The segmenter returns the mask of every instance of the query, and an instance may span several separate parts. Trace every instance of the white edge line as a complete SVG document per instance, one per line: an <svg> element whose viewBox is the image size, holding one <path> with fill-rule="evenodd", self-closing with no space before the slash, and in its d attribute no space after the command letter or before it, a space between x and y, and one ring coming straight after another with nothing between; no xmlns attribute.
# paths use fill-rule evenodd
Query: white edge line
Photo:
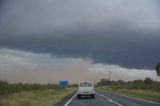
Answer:
<svg viewBox="0 0 160 106"><path fill-rule="evenodd" d="M124 106L119 103L103 95L99 93L96 93L103 97L110 101L111 101L116 104L120 106Z"/></svg>
<svg viewBox="0 0 160 106"><path fill-rule="evenodd" d="M66 106L75 98L77 94L76 94L63 106Z"/></svg>
<svg viewBox="0 0 160 106"><path fill-rule="evenodd" d="M131 98L139 100L148 102L158 104L160 104L160 103L148 100L138 98L129 96L122 94L115 93L111 92L108 93L110 93L122 96ZM106 91L105 90L105 92L106 92Z"/></svg>

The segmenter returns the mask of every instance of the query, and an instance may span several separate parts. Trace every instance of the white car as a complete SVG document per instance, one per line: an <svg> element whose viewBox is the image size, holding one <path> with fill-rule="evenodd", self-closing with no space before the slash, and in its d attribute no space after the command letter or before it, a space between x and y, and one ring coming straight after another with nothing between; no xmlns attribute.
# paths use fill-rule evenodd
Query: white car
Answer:
<svg viewBox="0 0 160 106"><path fill-rule="evenodd" d="M77 91L77 98L80 99L82 97L89 97L89 96L93 98L95 98L95 88L93 83L89 82L81 82L83 83L79 83L77 87L78 88Z"/></svg>

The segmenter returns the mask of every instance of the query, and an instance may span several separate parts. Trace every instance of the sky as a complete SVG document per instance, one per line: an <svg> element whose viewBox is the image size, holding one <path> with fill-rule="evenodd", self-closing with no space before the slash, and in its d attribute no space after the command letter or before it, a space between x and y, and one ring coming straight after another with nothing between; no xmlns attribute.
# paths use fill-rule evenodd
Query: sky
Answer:
<svg viewBox="0 0 160 106"><path fill-rule="evenodd" d="M160 8L160 4L159 0L135 0L133 1L119 0L54 0L14 0L1 0L0 3L0 79L9 81L10 82L43 83L48 83L57 82L62 79L67 79L71 82L75 83L79 81L88 80L95 80L97 81L102 78L108 78L108 71L111 71L111 80L129 80L142 79L149 77L160 82L160 78L156 76L155 65L160 59L160 16L159 12Z"/></svg>

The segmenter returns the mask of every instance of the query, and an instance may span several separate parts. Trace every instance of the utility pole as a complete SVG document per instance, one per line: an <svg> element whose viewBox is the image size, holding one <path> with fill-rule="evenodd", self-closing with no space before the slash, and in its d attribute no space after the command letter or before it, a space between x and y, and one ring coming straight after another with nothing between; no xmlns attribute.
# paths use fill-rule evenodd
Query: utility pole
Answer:
<svg viewBox="0 0 160 106"><path fill-rule="evenodd" d="M109 72L109 82L110 80L111 71L107 71Z"/></svg>

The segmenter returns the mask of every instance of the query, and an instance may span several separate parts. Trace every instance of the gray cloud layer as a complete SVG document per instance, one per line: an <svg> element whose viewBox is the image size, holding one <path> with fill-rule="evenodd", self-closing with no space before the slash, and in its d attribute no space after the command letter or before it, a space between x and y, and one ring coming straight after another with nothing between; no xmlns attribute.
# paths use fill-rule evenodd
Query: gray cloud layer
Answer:
<svg viewBox="0 0 160 106"><path fill-rule="evenodd" d="M61 1L57 0L53 1L48 0L46 1L32 1L17 0L13 1L8 1L1 3L2 6L0 12L0 47L4 47L14 49L18 49L26 51L31 51L37 53L49 53L60 57L87 58L91 58L95 62L105 63L110 64L117 64L124 67L131 68L154 68L154 64L160 59L160 51L159 47L160 43L160 16L158 13L160 9L158 6L159 2L155 1L143 0L139 1L139 0L130 1L118 0L107 1L107 0L98 1L94 0L90 1L76 1L78 0Z"/></svg>

